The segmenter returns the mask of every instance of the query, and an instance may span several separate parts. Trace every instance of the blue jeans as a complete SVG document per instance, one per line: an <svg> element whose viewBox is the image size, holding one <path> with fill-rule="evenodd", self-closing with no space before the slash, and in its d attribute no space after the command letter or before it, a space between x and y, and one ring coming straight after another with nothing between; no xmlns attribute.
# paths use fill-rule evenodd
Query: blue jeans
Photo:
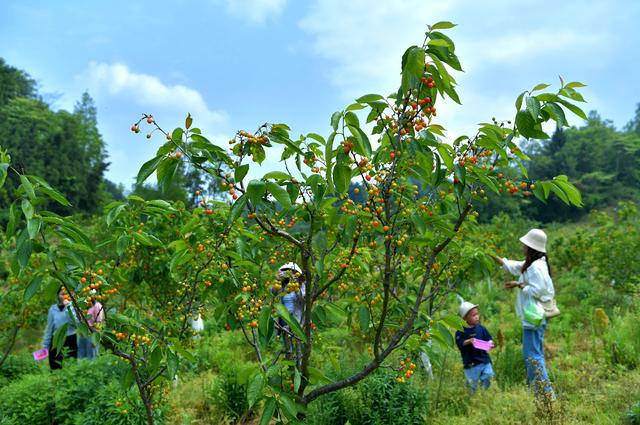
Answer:
<svg viewBox="0 0 640 425"><path fill-rule="evenodd" d="M82 358L93 359L97 356L98 352L98 348L95 346L93 344L90 336L78 336L78 358Z"/></svg>
<svg viewBox="0 0 640 425"><path fill-rule="evenodd" d="M485 389L489 388L492 378L494 374L491 363L487 363L485 364L479 364L470 368L464 369L465 379L465 383L472 394L476 391L479 382L481 387Z"/></svg>
<svg viewBox="0 0 640 425"><path fill-rule="evenodd" d="M533 329L527 328L523 328L523 356L527 372L527 380L530 386L538 396L544 393L550 394L554 398L554 394L549 380L545 364L544 353L544 335L546 324L545 322L538 327Z"/></svg>

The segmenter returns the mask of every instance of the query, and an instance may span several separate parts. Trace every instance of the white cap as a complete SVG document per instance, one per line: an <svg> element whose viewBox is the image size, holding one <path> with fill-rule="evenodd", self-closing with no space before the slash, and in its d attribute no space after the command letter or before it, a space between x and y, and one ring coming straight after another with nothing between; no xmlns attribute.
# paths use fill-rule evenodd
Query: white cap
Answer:
<svg viewBox="0 0 640 425"><path fill-rule="evenodd" d="M292 262L282 265L279 269L279 271L289 270L293 270L295 272L299 274L302 274L302 270L300 268L296 263Z"/></svg>
<svg viewBox="0 0 640 425"><path fill-rule="evenodd" d="M477 304L473 304L465 301L466 302L462 302L459 308L459 313L460 317L464 319L467 314L474 308L478 307L478 305Z"/></svg>
<svg viewBox="0 0 640 425"><path fill-rule="evenodd" d="M546 245L547 237L544 231L537 229L531 229L528 233L519 239L523 244L539 252L546 253Z"/></svg>

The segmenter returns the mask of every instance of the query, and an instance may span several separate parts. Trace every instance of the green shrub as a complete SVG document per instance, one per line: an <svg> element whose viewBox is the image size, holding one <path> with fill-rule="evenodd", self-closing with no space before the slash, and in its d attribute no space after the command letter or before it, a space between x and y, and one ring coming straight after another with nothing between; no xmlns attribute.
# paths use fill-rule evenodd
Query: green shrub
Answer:
<svg viewBox="0 0 640 425"><path fill-rule="evenodd" d="M626 424L633 425L640 425L640 402L637 402L627 413L624 418Z"/></svg>
<svg viewBox="0 0 640 425"><path fill-rule="evenodd" d="M134 388L128 393L124 392L120 383L116 381L112 381L106 385L102 386L92 397L85 402L85 406L83 411L75 414L73 425L143 425L147 423L144 407L138 396L136 388ZM156 411L158 421L155 423L161 423L161 411Z"/></svg>
<svg viewBox="0 0 640 425"><path fill-rule="evenodd" d="M79 361L74 364L68 362L62 370L53 374L56 378L55 409L55 422L62 424L72 424L76 415L84 411L87 402L91 400L107 385L112 381L116 382L124 373L124 365L113 356L102 356L94 361Z"/></svg>
<svg viewBox="0 0 640 425"><path fill-rule="evenodd" d="M309 407L306 423L317 425L344 424L357 425L385 425L400 424L404 425L423 424L427 413L428 403L426 390L410 382L404 383L398 383L396 373L392 371L380 369L354 387L341 390L323 397Z"/></svg>
<svg viewBox="0 0 640 425"><path fill-rule="evenodd" d="M54 377L47 373L42 374L26 375L21 377L5 387L0 389L0 425L39 425L51 423L51 419L55 410L55 406L53 394L55 390Z"/></svg>
<svg viewBox="0 0 640 425"><path fill-rule="evenodd" d="M212 402L218 412L233 421L237 420L248 412L249 406L247 397L248 379L249 374L253 372L251 365L236 365L224 371L220 379L214 382L212 394Z"/></svg>
<svg viewBox="0 0 640 425"><path fill-rule="evenodd" d="M37 373L40 370L38 364L29 353L25 353L18 355L9 355L2 364L0 368L0 379L6 382L10 382L24 375Z"/></svg>
<svg viewBox="0 0 640 425"><path fill-rule="evenodd" d="M105 355L94 361L83 361L66 363L64 369L53 372L22 376L0 390L0 425L27 424L86 425L94 424L109 425L133 425L146 423L144 407L139 400L135 387L126 394L120 383L127 367L113 356ZM162 410L158 410L158 417L162 418Z"/></svg>
<svg viewBox="0 0 640 425"><path fill-rule="evenodd" d="M526 378L526 371L519 341L509 338L506 342L505 346L501 348L501 351L492 353L493 365L497 383L500 388L504 390L523 383Z"/></svg>
<svg viewBox="0 0 640 425"><path fill-rule="evenodd" d="M630 312L621 316L615 313L608 332L605 338L608 349L608 356L611 363L621 365L630 369L634 369L639 366L640 362L638 355L640 352L640 327L638 327L638 321L640 318L638 314Z"/></svg>

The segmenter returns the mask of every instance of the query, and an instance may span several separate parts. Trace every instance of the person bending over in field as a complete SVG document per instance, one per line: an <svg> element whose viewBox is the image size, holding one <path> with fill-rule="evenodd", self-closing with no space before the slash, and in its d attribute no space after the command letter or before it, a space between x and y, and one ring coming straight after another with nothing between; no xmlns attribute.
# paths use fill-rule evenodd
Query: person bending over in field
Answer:
<svg viewBox="0 0 640 425"><path fill-rule="evenodd" d="M278 271L278 283L271 289L274 295L285 294L281 296L281 302L287 310L291 317L302 324L306 290L305 285L304 276L301 269L297 264L291 262L281 266ZM278 333L282 334L285 351L285 355L288 359L292 359L295 351L296 364L301 359L301 348L298 340L284 320L282 318L277 321Z"/></svg>

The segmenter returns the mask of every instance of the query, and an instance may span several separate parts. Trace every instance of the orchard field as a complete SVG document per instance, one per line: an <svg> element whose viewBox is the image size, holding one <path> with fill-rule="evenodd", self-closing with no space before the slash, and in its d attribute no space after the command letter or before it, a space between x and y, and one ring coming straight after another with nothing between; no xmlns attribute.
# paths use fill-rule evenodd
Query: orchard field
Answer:
<svg viewBox="0 0 640 425"><path fill-rule="evenodd" d="M112 188L85 192L65 186L67 180L30 171L22 149L1 140L2 221L0 331L0 424L394 424L521 423L596 424L640 423L640 294L638 178L640 119L619 133L596 115L583 112L582 83L561 78L555 87L542 83L515 96L515 115L480 123L475 134L448 139L439 102L459 102L455 73L462 70L453 41L445 34L454 24L440 22L429 27L423 44L411 46L399 60L402 72L398 90L390 95L365 94L327 119L327 134L310 133L296 138L285 123L268 123L241 131L224 148L208 139L190 114L177 129L147 113L125 125L158 145L157 154L139 170L136 188L126 198ZM550 320L544 350L557 399L536 398L526 387L520 321L515 315L513 295L501 286L508 277L494 265L490 255L520 258L520 236L537 226L549 234L548 250L561 315ZM496 376L490 389L471 395L465 390L462 366L453 336L464 322L456 315L461 298L479 304L483 322L498 343L491 352ZM62 286L77 314L76 331L101 347L97 360L66 359L62 370L51 371L31 354L40 348L48 310ZM21 116L37 117L43 129L51 120L70 132L96 125L88 98L74 114L34 113L34 100L16 95L0 107L2 121L29 135ZM301 277L284 291L277 277L280 265L298 263ZM284 293L302 292L302 316L295 318L280 301ZM93 299L105 305L106 321L91 327L86 313ZM100 139L88 137L86 164L99 164ZM281 168L256 177L256 167L267 158L279 157ZM66 327L53 335L53 348L63 345ZM73 211L82 203L102 206L96 211ZM193 331L192 319L202 316L205 330ZM587 119L587 127L570 127L571 119ZM155 174L158 186L144 185ZM591 146L587 154L574 146Z"/></svg>

